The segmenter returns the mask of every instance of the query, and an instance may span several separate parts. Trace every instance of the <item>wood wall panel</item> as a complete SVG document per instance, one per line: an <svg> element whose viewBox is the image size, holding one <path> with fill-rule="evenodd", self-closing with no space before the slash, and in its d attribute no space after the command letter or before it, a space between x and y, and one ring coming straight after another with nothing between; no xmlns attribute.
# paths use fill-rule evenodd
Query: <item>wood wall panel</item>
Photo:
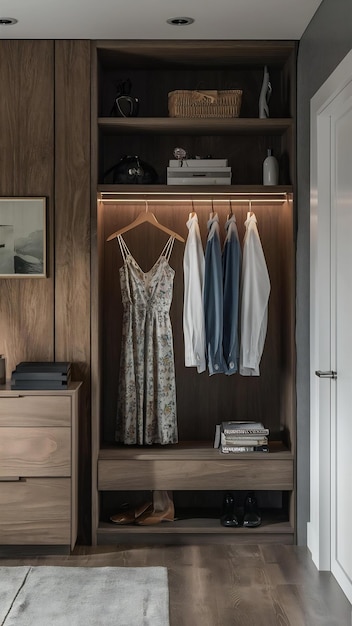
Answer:
<svg viewBox="0 0 352 626"><path fill-rule="evenodd" d="M73 361L73 379L83 381L82 391L82 406L79 436L80 491L82 518L80 522L81 534L80 539L87 540L90 530L90 467L91 463L90 442L90 238L90 41L55 41L55 248L55 359Z"/></svg>
<svg viewBox="0 0 352 626"><path fill-rule="evenodd" d="M6 356L7 377L20 360L51 360L54 356L54 312L53 308L54 294L53 267L53 209L54 143L54 44L49 41L23 41L8 40L0 42L0 80L1 88L0 111L0 196L46 196L47 203L48 277L43 279L25 278L0 279L0 352Z"/></svg>

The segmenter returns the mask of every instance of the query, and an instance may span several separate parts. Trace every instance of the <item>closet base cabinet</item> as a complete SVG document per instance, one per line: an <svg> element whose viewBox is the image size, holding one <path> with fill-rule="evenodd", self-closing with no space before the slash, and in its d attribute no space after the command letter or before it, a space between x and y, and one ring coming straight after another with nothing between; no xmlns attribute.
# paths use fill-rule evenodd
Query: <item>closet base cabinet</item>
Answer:
<svg viewBox="0 0 352 626"><path fill-rule="evenodd" d="M293 510L294 470L293 455L280 444L271 443L270 453L242 453L233 458L207 446L185 445L171 446L169 450L128 449L118 450L109 447L100 451L98 466L98 488L101 494L111 492L134 492L137 503L143 497L139 492L146 494L151 489L173 491L176 502L177 492L192 491L203 493L211 491L219 493L221 498L225 491L238 492L254 490L259 498L261 491L275 491L286 494L283 505L278 509L262 511L262 524L255 528L225 528L220 524L221 506L216 510L199 509L194 511L176 507L174 522L167 522L145 527L136 525L120 526L111 523L108 518L99 524L97 535L98 543L170 543L174 544L195 543L225 543L229 540L250 543L257 542L278 542L288 544L294 543Z"/></svg>
<svg viewBox="0 0 352 626"><path fill-rule="evenodd" d="M0 388L0 553L26 553L30 547L35 553L68 552L74 548L77 536L78 490L78 433L79 391L80 383L72 383L68 390L62 391L14 391L4 388Z"/></svg>

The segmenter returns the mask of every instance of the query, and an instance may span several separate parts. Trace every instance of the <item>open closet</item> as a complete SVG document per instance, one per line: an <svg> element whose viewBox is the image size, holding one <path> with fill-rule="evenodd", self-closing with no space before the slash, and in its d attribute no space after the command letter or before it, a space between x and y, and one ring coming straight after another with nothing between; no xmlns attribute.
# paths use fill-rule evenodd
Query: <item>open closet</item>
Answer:
<svg viewBox="0 0 352 626"><path fill-rule="evenodd" d="M92 417L92 543L185 543L189 542L276 541L292 544L295 540L295 348L294 343L295 273L295 228L294 205L295 169L295 84L296 42L138 41L107 42L93 42L92 142L93 150L92 203ZM205 250L209 212L218 213L221 245L225 237L225 222L230 211L235 217L242 247L248 211L254 212L271 282L268 310L268 325L259 376L198 373L195 367L185 367L183 324L183 259L189 214L197 213L202 241ZM122 307L119 271L123 261L117 235L122 232L128 249L144 273L152 267L172 232L176 235L169 263L175 272L170 313L173 337L177 408L178 443L167 445L122 445L115 442L122 322ZM167 94L174 89L191 89L200 86L211 89L241 88L243 92L239 118L213 119L170 118L167 112ZM232 169L232 185L166 185L166 168L176 146L184 147L188 153L227 158ZM270 453L223 454L213 447L216 424L229 420L255 420L270 428ZM109 518L123 503L135 504L153 490L173 491L176 519L168 524L115 526ZM257 528L225 528L219 523L224 492L231 491L240 504L247 491L255 491L262 510L262 524ZM156 185L124 185L113 183L105 173L125 155L135 155L152 164L159 178ZM140 100L138 117L111 117L117 80L129 78L133 92ZM279 185L262 186L262 163L270 147L278 157L280 168ZM269 118L259 119L258 104L264 64L269 68L272 87Z"/></svg>

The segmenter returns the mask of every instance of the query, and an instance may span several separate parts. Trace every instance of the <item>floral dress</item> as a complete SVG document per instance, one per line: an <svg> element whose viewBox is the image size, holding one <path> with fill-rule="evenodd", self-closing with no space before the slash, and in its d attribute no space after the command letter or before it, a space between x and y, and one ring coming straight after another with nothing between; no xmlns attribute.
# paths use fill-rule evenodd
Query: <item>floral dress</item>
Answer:
<svg viewBox="0 0 352 626"><path fill-rule="evenodd" d="M169 263L175 237L170 237L159 257L149 272L144 273L131 254L123 238L119 234L118 239L124 263L120 270L120 280L123 309L121 354L120 363L116 433L116 441L126 444L172 444L178 441L177 425L175 372L172 329L169 313L172 299L174 272Z"/></svg>

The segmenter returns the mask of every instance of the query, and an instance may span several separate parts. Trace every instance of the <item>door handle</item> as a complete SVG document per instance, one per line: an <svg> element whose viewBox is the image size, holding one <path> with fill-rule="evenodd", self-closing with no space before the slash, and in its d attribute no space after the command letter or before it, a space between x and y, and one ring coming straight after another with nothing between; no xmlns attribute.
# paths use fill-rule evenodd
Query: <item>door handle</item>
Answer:
<svg viewBox="0 0 352 626"><path fill-rule="evenodd" d="M319 370L315 371L315 373L319 378L323 378L336 379L337 377L337 372L333 371L324 371Z"/></svg>

